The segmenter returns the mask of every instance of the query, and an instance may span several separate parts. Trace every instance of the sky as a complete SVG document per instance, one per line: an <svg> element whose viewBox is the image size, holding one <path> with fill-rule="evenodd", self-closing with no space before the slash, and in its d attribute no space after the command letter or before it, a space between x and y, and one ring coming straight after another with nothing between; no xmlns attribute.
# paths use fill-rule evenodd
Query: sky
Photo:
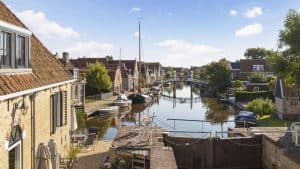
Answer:
<svg viewBox="0 0 300 169"><path fill-rule="evenodd" d="M84 57L103 57L110 54L116 59L138 59L138 22L141 21L142 56L142 60L152 62L160 62L165 66L181 66L186 67L203 65L222 58L232 61L243 58L245 50L252 47L264 47L268 49L277 49L279 32L283 27L285 17L289 9L300 10L300 0L294 0L172 0L41 0L3 0L7 5L29 28L51 52L60 54L67 50L72 58Z"/></svg>

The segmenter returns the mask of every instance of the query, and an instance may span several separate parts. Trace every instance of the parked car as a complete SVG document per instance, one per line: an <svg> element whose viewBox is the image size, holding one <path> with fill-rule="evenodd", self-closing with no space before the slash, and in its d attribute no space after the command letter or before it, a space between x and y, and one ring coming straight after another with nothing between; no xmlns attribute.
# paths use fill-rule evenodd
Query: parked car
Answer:
<svg viewBox="0 0 300 169"><path fill-rule="evenodd" d="M254 113L249 111L240 111L238 115L235 117L235 121L236 127L252 127L257 125L257 119Z"/></svg>

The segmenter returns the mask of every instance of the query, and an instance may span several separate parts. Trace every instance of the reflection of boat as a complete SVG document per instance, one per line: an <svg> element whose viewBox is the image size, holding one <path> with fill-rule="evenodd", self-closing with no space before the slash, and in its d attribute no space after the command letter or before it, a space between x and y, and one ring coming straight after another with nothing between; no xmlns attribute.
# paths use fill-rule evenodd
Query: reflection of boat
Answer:
<svg viewBox="0 0 300 169"><path fill-rule="evenodd" d="M150 93L152 93L154 95L160 95L161 94L161 90L159 86L155 86L150 89Z"/></svg>
<svg viewBox="0 0 300 169"><path fill-rule="evenodd" d="M87 114L88 117L95 116L107 115L117 113L119 109L119 107L117 106L110 106L106 107L100 108L94 112L90 113Z"/></svg>
<svg viewBox="0 0 300 169"><path fill-rule="evenodd" d="M122 108L124 107L128 107L131 106L132 102L133 101L129 100L125 94L121 94L117 97L119 98L115 101L114 101L113 105L118 106Z"/></svg>
<svg viewBox="0 0 300 169"><path fill-rule="evenodd" d="M127 97L131 100L132 100L132 104L147 103L149 103L151 101L151 97L150 97L147 95L136 93L134 94L132 94Z"/></svg>

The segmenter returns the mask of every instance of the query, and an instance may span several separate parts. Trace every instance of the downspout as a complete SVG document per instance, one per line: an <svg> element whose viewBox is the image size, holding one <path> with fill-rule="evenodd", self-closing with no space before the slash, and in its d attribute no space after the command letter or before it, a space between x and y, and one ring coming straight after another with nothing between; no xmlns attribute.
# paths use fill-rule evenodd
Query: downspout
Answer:
<svg viewBox="0 0 300 169"><path fill-rule="evenodd" d="M31 168L34 169L35 169L35 146L36 142L35 137L35 101L36 93L35 93L31 95L30 94L31 106Z"/></svg>

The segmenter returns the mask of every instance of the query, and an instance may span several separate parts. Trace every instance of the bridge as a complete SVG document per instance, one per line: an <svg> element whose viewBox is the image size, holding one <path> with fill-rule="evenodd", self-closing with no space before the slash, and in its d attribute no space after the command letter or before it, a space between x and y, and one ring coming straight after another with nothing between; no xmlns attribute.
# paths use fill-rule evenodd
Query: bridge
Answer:
<svg viewBox="0 0 300 169"><path fill-rule="evenodd" d="M173 78L169 79L165 79L160 82L163 83L170 83L183 82L187 82L198 85L201 87L203 86L207 86L208 84L207 82L203 80L199 80L191 78Z"/></svg>

